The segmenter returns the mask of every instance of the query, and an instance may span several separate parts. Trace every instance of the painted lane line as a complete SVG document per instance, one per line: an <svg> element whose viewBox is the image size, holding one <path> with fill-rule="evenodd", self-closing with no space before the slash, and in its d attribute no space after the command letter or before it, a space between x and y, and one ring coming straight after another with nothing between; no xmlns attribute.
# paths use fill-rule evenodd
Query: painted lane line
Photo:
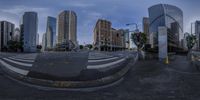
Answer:
<svg viewBox="0 0 200 100"><path fill-rule="evenodd" d="M108 67L113 65L117 64L126 60L126 58L125 58L118 60L114 62L109 63L100 65L89 65L88 64L87 69L96 69Z"/></svg>
<svg viewBox="0 0 200 100"><path fill-rule="evenodd" d="M13 66L8 64L2 60L0 58L0 63L8 69L13 71L14 72L21 74L26 76L29 72L28 70L25 70L14 67Z"/></svg>
<svg viewBox="0 0 200 100"><path fill-rule="evenodd" d="M18 56L13 56L13 58L26 59L31 59L29 60L35 59L37 55L32 56L24 55L16 55Z"/></svg>
<svg viewBox="0 0 200 100"><path fill-rule="evenodd" d="M112 58L108 58L96 60L88 60L88 62L99 62L111 60L119 58L120 57L114 57Z"/></svg>
<svg viewBox="0 0 200 100"><path fill-rule="evenodd" d="M33 60L37 57L32 58L24 57L19 57L13 56L12 58L20 59L29 60Z"/></svg>
<svg viewBox="0 0 200 100"><path fill-rule="evenodd" d="M10 59L20 61L26 62L30 62L30 63L35 61L33 60L28 60L16 58L12 57L7 57Z"/></svg>
<svg viewBox="0 0 200 100"><path fill-rule="evenodd" d="M19 65L30 67L32 67L32 64L30 64L19 62L9 59L5 58L2 58L5 60Z"/></svg>

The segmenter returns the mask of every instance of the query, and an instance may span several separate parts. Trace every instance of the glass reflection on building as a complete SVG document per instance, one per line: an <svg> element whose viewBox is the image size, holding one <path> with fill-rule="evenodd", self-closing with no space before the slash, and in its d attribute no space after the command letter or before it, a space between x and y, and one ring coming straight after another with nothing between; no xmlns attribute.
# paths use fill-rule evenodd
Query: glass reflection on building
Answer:
<svg viewBox="0 0 200 100"><path fill-rule="evenodd" d="M168 46L174 48L180 47L179 46L180 41L183 37L183 14L182 10L175 6L167 4L160 4L152 6L148 9L149 13L150 26L149 30L152 35L153 33L153 43L154 47L157 47L158 45L158 27L161 26L166 26L168 29Z"/></svg>
<svg viewBox="0 0 200 100"><path fill-rule="evenodd" d="M56 18L52 17L48 17L47 19L47 23L46 36L47 42L46 40L47 44L46 47L47 45L47 49L51 49L55 47L56 43Z"/></svg>

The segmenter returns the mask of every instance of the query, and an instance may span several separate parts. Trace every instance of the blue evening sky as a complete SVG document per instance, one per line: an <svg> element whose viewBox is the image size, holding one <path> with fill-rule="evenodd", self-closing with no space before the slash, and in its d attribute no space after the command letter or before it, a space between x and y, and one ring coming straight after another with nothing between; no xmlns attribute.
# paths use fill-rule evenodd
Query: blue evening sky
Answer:
<svg viewBox="0 0 200 100"><path fill-rule="evenodd" d="M38 32L40 35L40 43L42 38L42 34L46 31L46 24L47 16L51 16L56 17L61 11L66 10L71 10L75 11L78 17L78 26L77 28L78 40L80 44L87 43L92 43L93 41L93 29L97 19L102 18L106 19L111 21L114 28L134 28L132 27L126 27L125 24L134 22L139 24L140 31L142 28L142 18L146 16L148 16L148 8L153 5L161 3L164 3L174 5L182 9L184 17L184 32L190 32L190 28L191 24L190 23L195 21L196 20L200 20L200 0L0 0L0 20L5 20L9 21L13 23L18 27L19 27L19 22L24 11L34 11L38 12L39 21L39 25Z"/></svg>

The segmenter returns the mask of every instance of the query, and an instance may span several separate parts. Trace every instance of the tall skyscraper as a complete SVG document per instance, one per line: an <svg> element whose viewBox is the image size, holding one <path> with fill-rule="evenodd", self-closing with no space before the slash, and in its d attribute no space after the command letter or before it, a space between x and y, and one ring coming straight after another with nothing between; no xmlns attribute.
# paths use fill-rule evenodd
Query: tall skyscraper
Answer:
<svg viewBox="0 0 200 100"><path fill-rule="evenodd" d="M75 44L77 44L77 17L75 12L73 11L64 11L60 13L58 17L57 23L58 29L57 27L58 37L58 44L66 43L66 42L70 41L74 43Z"/></svg>
<svg viewBox="0 0 200 100"><path fill-rule="evenodd" d="M2 51L7 48L8 48L8 41L12 40L14 35L14 33L15 25L7 21L1 21L0 24L0 29L1 33L0 38L1 42L0 40L0 47L1 51Z"/></svg>
<svg viewBox="0 0 200 100"><path fill-rule="evenodd" d="M42 51L45 51L47 46L47 44L46 33L44 33L42 39Z"/></svg>
<svg viewBox="0 0 200 100"><path fill-rule="evenodd" d="M183 14L182 10L175 6L166 4L158 4L153 6L148 9L149 11L149 16L150 26L149 30L150 34L153 34L153 39L154 47L158 47L158 27L163 26L167 27L168 33L167 35L168 39L168 43L169 49L173 50L180 46L180 42L183 37Z"/></svg>
<svg viewBox="0 0 200 100"><path fill-rule="evenodd" d="M39 34L37 32L36 41L36 45L39 45Z"/></svg>
<svg viewBox="0 0 200 100"><path fill-rule="evenodd" d="M196 45L198 50L199 48L200 50L200 21L196 21L195 24L195 34L197 38L197 45Z"/></svg>
<svg viewBox="0 0 200 100"><path fill-rule="evenodd" d="M25 12L22 18L22 21L20 27L21 25L21 33L23 44L23 48L24 52L36 52L36 42L38 27L38 16L36 12Z"/></svg>
<svg viewBox="0 0 200 100"><path fill-rule="evenodd" d="M151 43L149 42L150 40L149 27L149 18L148 17L144 17L143 20L143 31L147 36L147 44Z"/></svg>
<svg viewBox="0 0 200 100"><path fill-rule="evenodd" d="M50 17L48 15L47 22L46 33L46 37L47 41L46 39L47 43L47 48L50 49L54 48L56 44L56 18Z"/></svg>
<svg viewBox="0 0 200 100"><path fill-rule="evenodd" d="M13 40L19 42L20 42L20 29L19 28L15 28L14 33Z"/></svg>

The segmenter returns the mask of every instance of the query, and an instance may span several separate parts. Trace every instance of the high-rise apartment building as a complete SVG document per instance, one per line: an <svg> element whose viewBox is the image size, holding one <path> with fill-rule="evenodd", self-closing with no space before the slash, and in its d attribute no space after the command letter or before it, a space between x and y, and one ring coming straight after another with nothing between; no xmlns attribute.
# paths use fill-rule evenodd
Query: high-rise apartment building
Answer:
<svg viewBox="0 0 200 100"><path fill-rule="evenodd" d="M111 33L115 30L110 30L112 29L111 26L111 22L106 20L99 19L96 24L94 30L94 45L95 49L98 49L100 51L107 50L107 49L111 50L112 47L110 46L112 42L112 38ZM106 47L107 45L108 47L108 48Z"/></svg>
<svg viewBox="0 0 200 100"><path fill-rule="evenodd" d="M36 41L36 45L39 45L39 34L37 32Z"/></svg>
<svg viewBox="0 0 200 100"><path fill-rule="evenodd" d="M46 33L46 37L47 41L46 39L47 45L47 49L51 49L55 47L56 43L56 18L48 16L47 21Z"/></svg>
<svg viewBox="0 0 200 100"><path fill-rule="evenodd" d="M150 41L149 43L150 39L149 26L149 18L148 17L144 17L143 20L143 31L147 36L147 44L150 44Z"/></svg>
<svg viewBox="0 0 200 100"><path fill-rule="evenodd" d="M125 49L126 45L126 38L125 33L127 33L127 31L125 30L119 29L121 30L117 30L111 27L111 22L106 20L99 19L96 24L94 30L94 44L93 44L96 50L103 51L112 51L121 50Z"/></svg>
<svg viewBox="0 0 200 100"><path fill-rule="evenodd" d="M1 30L0 39L0 50L3 51L4 49L8 48L8 41L12 40L13 39L15 26L14 24L7 21L1 21L0 24L0 32Z"/></svg>
<svg viewBox="0 0 200 100"><path fill-rule="evenodd" d="M45 51L47 47L47 44L46 33L44 33L42 39L42 51Z"/></svg>
<svg viewBox="0 0 200 100"><path fill-rule="evenodd" d="M199 51L200 47L200 21L195 21L195 34L197 38L197 45L196 46Z"/></svg>
<svg viewBox="0 0 200 100"><path fill-rule="evenodd" d="M20 29L19 28L15 28L13 38L14 41L20 42Z"/></svg>
<svg viewBox="0 0 200 100"><path fill-rule="evenodd" d="M58 44L64 44L68 42L72 42L73 44L77 45L77 17L75 12L73 11L64 11L62 12L58 15L57 26L58 40Z"/></svg>
<svg viewBox="0 0 200 100"><path fill-rule="evenodd" d="M22 18L22 21L20 26L21 28L21 33L23 44L23 51L26 52L36 52L36 42L38 27L38 16L36 12L25 12Z"/></svg>

